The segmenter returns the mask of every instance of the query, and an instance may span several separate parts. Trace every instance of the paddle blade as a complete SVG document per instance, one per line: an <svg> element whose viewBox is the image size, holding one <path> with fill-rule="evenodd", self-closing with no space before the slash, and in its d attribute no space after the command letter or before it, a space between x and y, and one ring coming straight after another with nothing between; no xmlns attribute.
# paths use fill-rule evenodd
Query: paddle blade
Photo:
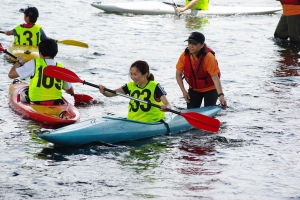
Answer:
<svg viewBox="0 0 300 200"><path fill-rule="evenodd" d="M83 80L82 80L72 71L65 68L58 67L53 65L48 65L44 70L44 74L50 77L56 78L67 82L74 83L83 83Z"/></svg>
<svg viewBox="0 0 300 200"><path fill-rule="evenodd" d="M74 97L75 104L89 104L93 103L94 100L91 96L83 94L75 94L73 95Z"/></svg>
<svg viewBox="0 0 300 200"><path fill-rule="evenodd" d="M0 50L1 52L5 52L5 50L0 42Z"/></svg>
<svg viewBox="0 0 300 200"><path fill-rule="evenodd" d="M180 113L180 115L186 119L193 127L203 130L211 132L218 132L218 131L220 127L220 122L219 120L208 116L193 112L190 112L186 113Z"/></svg>
<svg viewBox="0 0 300 200"><path fill-rule="evenodd" d="M57 40L57 43L61 43L63 44L77 46L85 48L88 48L88 44L86 44L86 43L74 40Z"/></svg>

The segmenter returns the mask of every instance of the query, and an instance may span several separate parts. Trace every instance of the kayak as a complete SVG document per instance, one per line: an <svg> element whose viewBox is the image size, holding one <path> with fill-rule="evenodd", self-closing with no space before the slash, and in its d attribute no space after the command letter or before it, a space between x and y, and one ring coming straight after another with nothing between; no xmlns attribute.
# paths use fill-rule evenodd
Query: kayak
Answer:
<svg viewBox="0 0 300 200"><path fill-rule="evenodd" d="M18 45L11 43L8 47L8 52L9 52L15 56L20 56L24 57L25 62L29 62L27 61L37 58L39 58L39 55L38 46L19 45ZM10 56L9 58L13 61L16 61L16 59Z"/></svg>
<svg viewBox="0 0 300 200"><path fill-rule="evenodd" d="M112 144L120 142L129 141L168 134L167 126L163 122L149 123L128 120L124 118L103 117L101 118L95 118L80 122L51 131L46 130L38 133L38 137L49 142L59 145L72 146L78 146L95 142L99 142ZM166 119L164 120L168 125L171 133L176 133L193 128L181 115L167 115ZM209 106L205 107L192 109L182 111L183 113L190 112L195 112L212 117L222 110L220 106Z"/></svg>
<svg viewBox="0 0 300 200"><path fill-rule="evenodd" d="M60 105L47 105L31 104L26 102L27 93L25 92L29 86L28 83L22 82L16 78L9 86L9 99L11 107L19 114L26 118L37 122L41 124L49 125L53 125L56 127L67 125L77 122L80 118L80 114L77 108L71 104L63 97L64 104Z"/></svg>
<svg viewBox="0 0 300 200"><path fill-rule="evenodd" d="M128 13L144 15L156 15L175 14L175 6L171 4L173 3L163 2L142 1L140 2L112 3L104 4L100 2L95 2L91 4L94 7L102 10L106 12L117 13ZM182 13L183 14L195 16L212 15L238 15L242 14L246 15L253 14L271 14L282 10L282 6L272 7L239 7L221 6L209 5L209 10L188 10Z"/></svg>

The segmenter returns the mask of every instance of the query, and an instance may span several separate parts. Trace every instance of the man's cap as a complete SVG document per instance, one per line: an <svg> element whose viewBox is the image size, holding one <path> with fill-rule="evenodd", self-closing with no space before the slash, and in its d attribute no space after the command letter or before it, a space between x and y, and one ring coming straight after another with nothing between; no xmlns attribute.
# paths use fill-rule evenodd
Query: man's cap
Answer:
<svg viewBox="0 0 300 200"><path fill-rule="evenodd" d="M25 8L21 8L19 11L19 12L24 13L28 16L33 17L37 17L35 18L39 17L39 13L37 8L36 7L32 7L28 6L28 7L24 9Z"/></svg>
<svg viewBox="0 0 300 200"><path fill-rule="evenodd" d="M198 32L192 32L186 41L191 42L193 44L199 44L197 43L203 44L205 40L205 37L202 33Z"/></svg>

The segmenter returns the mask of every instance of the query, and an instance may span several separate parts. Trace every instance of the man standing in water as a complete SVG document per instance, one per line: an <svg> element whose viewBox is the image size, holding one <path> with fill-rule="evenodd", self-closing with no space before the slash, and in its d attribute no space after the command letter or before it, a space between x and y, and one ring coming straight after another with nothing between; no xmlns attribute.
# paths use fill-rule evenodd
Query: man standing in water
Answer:
<svg viewBox="0 0 300 200"><path fill-rule="evenodd" d="M187 103L187 107L188 109L200 107L204 98L204 106L210 106L215 105L219 97L219 100L221 105L226 109L227 105L222 88L220 78L220 72L217 61L214 55L214 51L207 47L205 43L205 37L202 33L198 32L192 32L186 41L188 41L188 46L185 50L180 56L178 62L176 66L176 79L179 86ZM185 88L182 76L184 75L185 80L188 82L189 86L188 92Z"/></svg>
<svg viewBox="0 0 300 200"><path fill-rule="evenodd" d="M209 4L209 0L186 0L185 5L185 7L178 7L176 8L177 12L183 12L189 9L196 10L208 10Z"/></svg>
<svg viewBox="0 0 300 200"><path fill-rule="evenodd" d="M290 38L290 42L295 42L300 43L300 0L280 0L281 4L282 4L283 12L276 28L274 35L275 38L286 39Z"/></svg>

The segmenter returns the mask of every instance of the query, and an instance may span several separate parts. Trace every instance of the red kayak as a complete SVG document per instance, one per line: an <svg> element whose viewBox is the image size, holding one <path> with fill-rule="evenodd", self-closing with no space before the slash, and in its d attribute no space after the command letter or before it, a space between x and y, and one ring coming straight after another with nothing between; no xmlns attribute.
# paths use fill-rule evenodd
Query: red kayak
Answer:
<svg viewBox="0 0 300 200"><path fill-rule="evenodd" d="M31 104L26 101L26 95L24 91L29 87L28 83L22 82L19 80L15 79L11 85L10 83L9 92L9 98L11 107L18 113L24 117L42 124L48 125L61 126L71 124L77 122L80 118L80 114L78 110L75 106L71 104L63 97L64 104L58 105L47 105Z"/></svg>

